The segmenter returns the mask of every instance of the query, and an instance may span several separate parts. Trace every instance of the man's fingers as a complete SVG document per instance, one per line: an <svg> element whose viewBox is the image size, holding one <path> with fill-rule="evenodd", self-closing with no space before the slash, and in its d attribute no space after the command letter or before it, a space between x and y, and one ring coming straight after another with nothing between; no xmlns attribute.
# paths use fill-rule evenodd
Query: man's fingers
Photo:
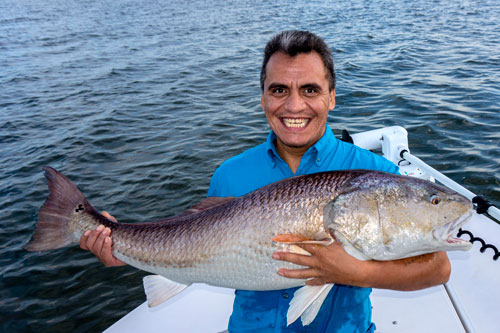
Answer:
<svg viewBox="0 0 500 333"><path fill-rule="evenodd" d="M121 266L126 265L126 263L120 260L115 257L114 256L112 252L112 240L109 236L105 238L101 254L99 257L102 263L107 267L117 266Z"/></svg>
<svg viewBox="0 0 500 333"><path fill-rule="evenodd" d="M113 256L112 251L112 239L108 236L110 236L111 232L110 228L101 225L94 230L90 231L86 231L82 236L80 240L80 247L85 250L88 250L96 256L106 267L127 265L125 263L118 259ZM102 215L110 219L114 219L112 216L105 212L103 212Z"/></svg>
<svg viewBox="0 0 500 333"><path fill-rule="evenodd" d="M318 276L317 271L311 268L302 269L298 269L292 270L283 268L278 271L279 275L284 277L298 279L309 279Z"/></svg>
<svg viewBox="0 0 500 333"><path fill-rule="evenodd" d="M88 237L86 242L86 246L88 250L95 254L97 254L95 250L96 242L101 234L102 230L104 230L104 226L102 225L99 226L94 230L91 231Z"/></svg>
<svg viewBox="0 0 500 333"><path fill-rule="evenodd" d="M94 230L88 230L84 233L80 239L80 248L85 249L83 250L88 250L94 254L94 255L99 256L102 251L102 248L104 244L104 240L110 235L110 228L105 228L102 224ZM106 218L112 221L117 222L115 218L106 211L102 211L101 214Z"/></svg>
<svg viewBox="0 0 500 333"><path fill-rule="evenodd" d="M110 234L110 229L108 228L103 228L99 235L98 236L94 245L95 252L94 253L98 256L100 256L101 255L105 240Z"/></svg>
<svg viewBox="0 0 500 333"><path fill-rule="evenodd" d="M102 229L98 235L92 248L92 253L94 253L102 262L101 255L101 254L103 250L105 239L109 236L110 232L109 228L102 228ZM100 228L96 229L97 230Z"/></svg>
<svg viewBox="0 0 500 333"><path fill-rule="evenodd" d="M86 244L89 236L91 232L90 230L87 230L82 236L80 240L80 248L85 250L89 250L89 249Z"/></svg>
<svg viewBox="0 0 500 333"><path fill-rule="evenodd" d="M106 266L110 266L114 260L114 258L112 254L112 241L110 237L105 237L100 255L98 256L102 263Z"/></svg>
<svg viewBox="0 0 500 333"><path fill-rule="evenodd" d="M293 263L298 265L311 267L314 261L310 256L299 254L288 252L275 252L273 255L273 259L285 261Z"/></svg>

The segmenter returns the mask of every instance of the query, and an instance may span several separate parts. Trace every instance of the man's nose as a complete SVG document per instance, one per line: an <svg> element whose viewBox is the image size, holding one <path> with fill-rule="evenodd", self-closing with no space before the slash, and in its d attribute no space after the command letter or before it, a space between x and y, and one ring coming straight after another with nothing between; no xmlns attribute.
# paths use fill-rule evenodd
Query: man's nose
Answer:
<svg viewBox="0 0 500 333"><path fill-rule="evenodd" d="M303 99L299 92L297 91L292 90L288 97L287 98L284 106L286 111L297 113L298 112L303 111L305 104Z"/></svg>

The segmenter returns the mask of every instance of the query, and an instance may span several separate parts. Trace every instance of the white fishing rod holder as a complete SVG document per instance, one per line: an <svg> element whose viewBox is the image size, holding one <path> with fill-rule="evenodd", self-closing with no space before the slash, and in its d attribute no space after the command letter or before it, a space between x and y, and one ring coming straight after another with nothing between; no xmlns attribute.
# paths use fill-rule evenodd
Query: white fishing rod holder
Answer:
<svg viewBox="0 0 500 333"><path fill-rule="evenodd" d="M417 165L412 165L401 156L402 151L409 151L408 142L408 134L405 128L398 126L392 126L351 135L351 138L354 144L362 148L369 150L377 150L381 149L383 156L397 165L400 169L401 174L414 177L427 179L432 181L434 180L431 175L425 175Z"/></svg>
<svg viewBox="0 0 500 333"><path fill-rule="evenodd" d="M399 151L403 149L408 150L408 133L403 127L397 126L392 126L360 133L351 135L354 144L364 149L371 150L382 149L383 156L396 164L402 159L399 155Z"/></svg>

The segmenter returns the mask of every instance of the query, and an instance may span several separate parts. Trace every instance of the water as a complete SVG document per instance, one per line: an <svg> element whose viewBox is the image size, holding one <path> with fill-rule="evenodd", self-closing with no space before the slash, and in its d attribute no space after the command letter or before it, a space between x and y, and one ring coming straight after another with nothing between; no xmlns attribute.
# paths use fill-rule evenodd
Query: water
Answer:
<svg viewBox="0 0 500 333"><path fill-rule="evenodd" d="M5 0L0 3L0 315L3 331L102 331L145 300L140 279L146 274L130 267L105 268L93 257L76 246L44 253L26 253L22 248L33 232L38 210L49 193L40 168L48 164L64 172L80 187L96 207L108 210L121 221L147 221L178 213L205 196L213 170L226 159L264 140L269 129L260 107L259 75L263 46L272 35L284 29L308 29L324 37L333 50L338 78L337 104L328 121L338 135L343 128L356 132L397 124L407 128L412 152L460 183L500 205L500 24L500 8L497 1L381 1L369 3L362 1L312 1L292 5L284 1L260 3L248 0L220 3L216 1L51 1Z"/></svg>

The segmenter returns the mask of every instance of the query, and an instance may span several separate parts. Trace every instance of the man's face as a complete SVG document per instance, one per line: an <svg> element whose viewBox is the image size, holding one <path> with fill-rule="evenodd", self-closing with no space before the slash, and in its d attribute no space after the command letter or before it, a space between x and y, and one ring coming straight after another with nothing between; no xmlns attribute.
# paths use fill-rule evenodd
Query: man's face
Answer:
<svg viewBox="0 0 500 333"><path fill-rule="evenodd" d="M263 93L261 97L261 105L265 112L267 120L278 139L278 144L293 148L301 148L305 151L323 136L328 113L335 105L335 90L329 91L329 83L326 77L326 70L320 56L314 51L310 53L302 53L292 57L279 52L273 54L266 65L266 75Z"/></svg>

